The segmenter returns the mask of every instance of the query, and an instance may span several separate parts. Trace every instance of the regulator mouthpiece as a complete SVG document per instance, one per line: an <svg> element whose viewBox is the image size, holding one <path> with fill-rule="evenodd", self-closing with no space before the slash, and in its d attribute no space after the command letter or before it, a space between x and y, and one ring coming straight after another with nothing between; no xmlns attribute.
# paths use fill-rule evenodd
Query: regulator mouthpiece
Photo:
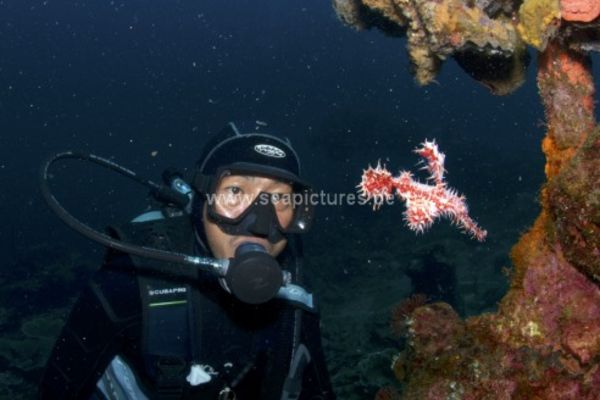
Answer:
<svg viewBox="0 0 600 400"><path fill-rule="evenodd" d="M283 273L277 261L268 253L264 247L259 244L253 243L242 243L236 250L234 258L230 262L225 278L228 287L234 296L243 302L251 304L259 304L264 303L276 296L283 283Z"/></svg>

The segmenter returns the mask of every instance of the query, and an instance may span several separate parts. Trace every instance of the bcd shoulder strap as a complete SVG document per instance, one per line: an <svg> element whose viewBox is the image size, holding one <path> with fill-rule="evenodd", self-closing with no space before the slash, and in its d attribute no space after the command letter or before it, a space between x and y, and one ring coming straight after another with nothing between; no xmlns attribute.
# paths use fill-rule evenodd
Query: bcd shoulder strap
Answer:
<svg viewBox="0 0 600 400"><path fill-rule="evenodd" d="M194 298L199 295L188 282L198 277L198 271L189 266L166 263L130 255L134 267L143 265L152 267L153 274L141 273L137 275L142 305L142 351L147 373L156 381L156 398L162 400L173 400L181 398L186 384L185 378L189 369L190 362L197 356L199 343L196 329L200 311L193 308ZM194 241L193 227L189 218L185 216L135 223L130 223L114 230L121 240L148 247L169 251L192 254L194 250Z"/></svg>

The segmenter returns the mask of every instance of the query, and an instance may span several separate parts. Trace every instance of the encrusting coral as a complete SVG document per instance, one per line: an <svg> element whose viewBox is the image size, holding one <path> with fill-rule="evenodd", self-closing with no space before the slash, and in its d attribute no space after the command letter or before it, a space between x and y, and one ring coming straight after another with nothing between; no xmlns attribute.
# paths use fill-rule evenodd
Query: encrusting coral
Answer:
<svg viewBox="0 0 600 400"><path fill-rule="evenodd" d="M410 377L404 381L403 399L446 399L455 397L465 399L596 399L600 382L599 354L600 350L600 289L574 268L561 256L559 248L547 253L540 253L523 275L520 288L513 288L503 300L497 313L472 317L463 322L446 303L436 303L416 308L409 317L408 346L393 362L393 371L403 370L403 374L397 377Z"/></svg>
<svg viewBox="0 0 600 400"><path fill-rule="evenodd" d="M560 5L562 18L567 21L586 22L591 22L600 16L600 2L596 0L561 0Z"/></svg>
<svg viewBox="0 0 600 400"><path fill-rule="evenodd" d="M334 0L334 6L341 19L357 29L362 29L376 26L384 31L388 32L390 23L395 24L406 32L408 43L408 50L416 79L419 84L427 84L434 80L443 60L458 53L468 51L476 53L484 53L492 57L497 57L501 62L519 65L523 64L525 46L519 36L514 25L505 23L506 17L503 13L491 18L482 7L460 0L365 0L361 1ZM513 68L506 70L519 77L509 76L506 81L514 81L513 87L505 87L502 94L511 91L523 81L523 68ZM461 65L468 70L476 67ZM373 15L382 17L376 19Z"/></svg>
<svg viewBox="0 0 600 400"><path fill-rule="evenodd" d="M559 0L529 0L523 2L518 12L519 23L517 25L518 32L525 42L538 49L544 49L551 38L556 34L561 16Z"/></svg>
<svg viewBox="0 0 600 400"><path fill-rule="evenodd" d="M434 81L443 61L449 57L455 57L461 67L475 79L485 84L496 94L502 95L512 92L524 82L527 64L526 43L543 52L549 42L556 37L576 36L587 27L571 23L597 21L600 14L600 3L596 0L527 0L523 1L503 0L333 0L334 9L343 22L359 30L375 27L392 36L406 35L409 54L416 80L420 84L427 84ZM478 71L499 70L491 81L487 76L478 76ZM464 57L464 53L470 53L471 57ZM570 32L565 33L565 26Z"/></svg>
<svg viewBox="0 0 600 400"><path fill-rule="evenodd" d="M600 284L600 129L596 129L579 149L557 177L546 188L550 211L555 222L556 234L561 244L566 258L582 272L595 281Z"/></svg>

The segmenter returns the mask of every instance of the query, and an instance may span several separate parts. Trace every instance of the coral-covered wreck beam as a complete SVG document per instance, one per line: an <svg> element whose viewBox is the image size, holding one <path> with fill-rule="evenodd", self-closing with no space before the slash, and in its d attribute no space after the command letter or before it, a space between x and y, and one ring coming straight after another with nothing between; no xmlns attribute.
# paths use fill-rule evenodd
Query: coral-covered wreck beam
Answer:
<svg viewBox="0 0 600 400"><path fill-rule="evenodd" d="M543 149L547 159L545 171L548 179L554 178L567 161L573 157L575 151L582 143L595 126L594 103L594 85L591 68L591 60L589 55L562 47L559 42L551 42L538 57L538 72L537 77L540 94L544 107L548 131L543 143Z"/></svg>
<svg viewBox="0 0 600 400"><path fill-rule="evenodd" d="M344 22L358 29L376 27L389 34L405 33L407 37L409 55L417 82L424 85L433 81L443 61L450 56L455 57L460 66L474 78L488 86L495 94L506 94L518 87L524 80L524 73L527 62L525 46L512 23L506 23L510 18L509 12L505 12L500 4L494 5L494 1L437 0L333 0L334 8Z"/></svg>
<svg viewBox="0 0 600 400"><path fill-rule="evenodd" d="M589 55L561 47L559 42L551 42L539 57L538 84L545 109L548 131L543 143L543 149L547 159L545 171L549 182L543 191L542 204L553 224L555 233L566 259L594 281L600 283L600 132L594 129L596 122L594 111L594 85Z"/></svg>

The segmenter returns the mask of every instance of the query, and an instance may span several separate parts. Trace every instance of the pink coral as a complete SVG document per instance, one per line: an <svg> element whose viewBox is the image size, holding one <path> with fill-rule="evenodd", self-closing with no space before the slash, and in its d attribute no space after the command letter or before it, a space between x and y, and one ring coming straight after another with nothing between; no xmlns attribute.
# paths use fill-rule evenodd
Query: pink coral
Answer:
<svg viewBox="0 0 600 400"><path fill-rule="evenodd" d="M415 309L410 316L410 328L408 334L408 347L402 354L405 369L409 377L403 395L404 400L421 399L441 400L454 397L466 400L493 399L530 399L549 400L568 399L597 400L600 392L600 289L563 258L560 246L556 245L551 251L541 252L530 259L530 264L519 283L502 302L498 313L472 317L463 322L447 303L429 304Z"/></svg>
<svg viewBox="0 0 600 400"><path fill-rule="evenodd" d="M456 346L458 338L464 333L464 323L453 309L446 303L439 302L417 308L411 315L409 333L408 337L412 346L421 356L426 358L433 357Z"/></svg>
<svg viewBox="0 0 600 400"><path fill-rule="evenodd" d="M534 261L523 277L523 290L516 292L503 303L504 318L513 322L510 326L520 327L507 333L513 342L522 342L538 349L548 351L558 348L565 353L576 357L583 364L589 363L593 356L600 356L600 289L564 259L558 246L555 251L542 255Z"/></svg>

